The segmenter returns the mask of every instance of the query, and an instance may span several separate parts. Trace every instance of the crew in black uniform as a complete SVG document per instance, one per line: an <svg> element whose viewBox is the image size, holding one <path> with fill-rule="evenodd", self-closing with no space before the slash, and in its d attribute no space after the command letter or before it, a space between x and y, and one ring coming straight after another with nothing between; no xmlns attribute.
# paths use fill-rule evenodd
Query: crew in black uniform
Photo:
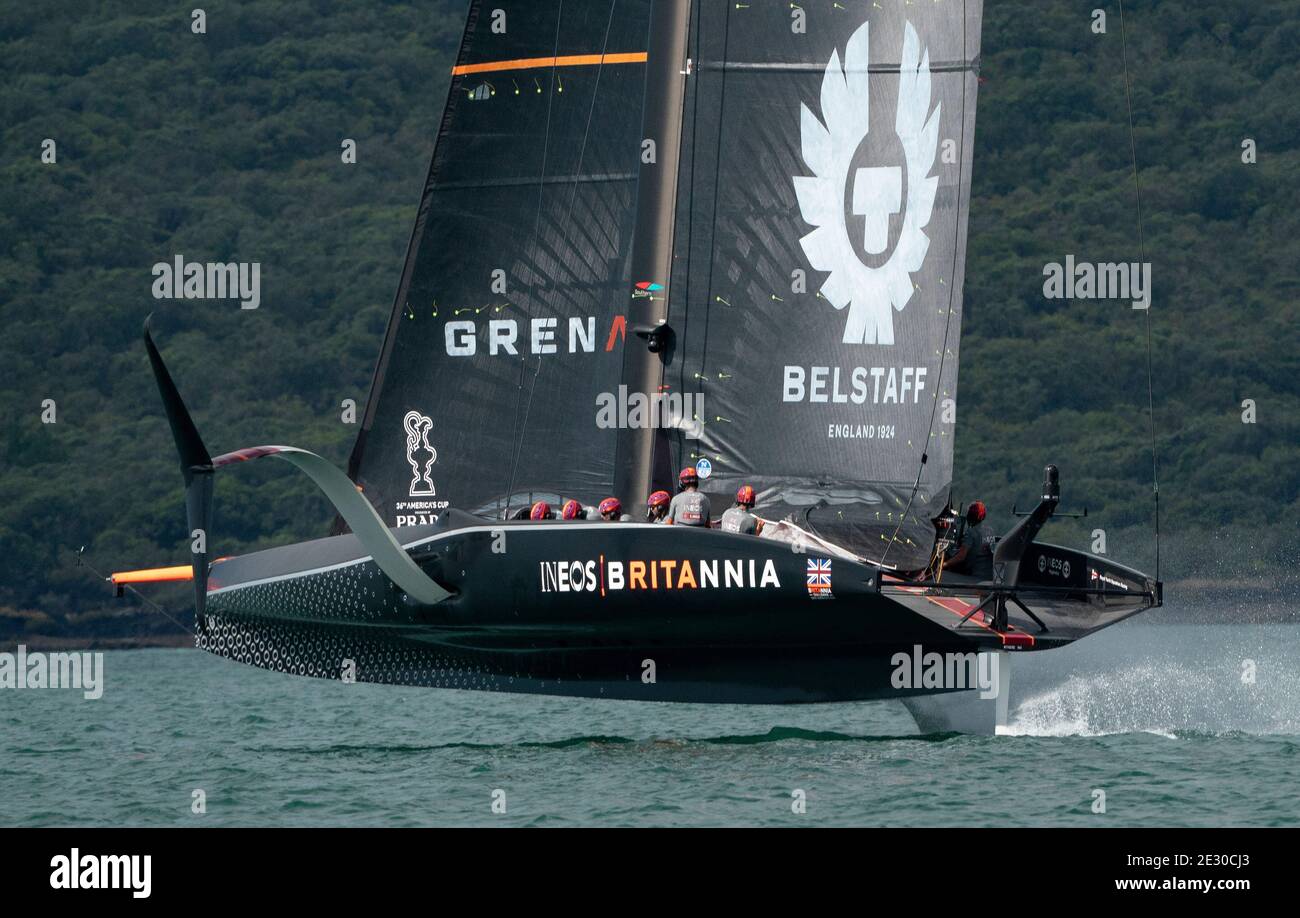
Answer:
<svg viewBox="0 0 1300 918"><path fill-rule="evenodd" d="M993 547L996 541L994 537L985 533L982 524L986 516L986 506L980 501L975 501L968 508L966 516L966 526L955 552L950 555L945 567L958 573L965 574L984 580L991 580L993 575Z"/></svg>

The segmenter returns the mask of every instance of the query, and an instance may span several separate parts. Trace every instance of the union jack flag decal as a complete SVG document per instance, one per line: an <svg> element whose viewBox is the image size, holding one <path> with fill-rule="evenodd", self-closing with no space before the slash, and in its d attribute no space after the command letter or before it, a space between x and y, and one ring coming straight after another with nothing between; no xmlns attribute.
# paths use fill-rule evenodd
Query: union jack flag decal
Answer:
<svg viewBox="0 0 1300 918"><path fill-rule="evenodd" d="M807 589L810 596L815 599L832 598L832 563L830 559L823 559L809 558L807 562Z"/></svg>

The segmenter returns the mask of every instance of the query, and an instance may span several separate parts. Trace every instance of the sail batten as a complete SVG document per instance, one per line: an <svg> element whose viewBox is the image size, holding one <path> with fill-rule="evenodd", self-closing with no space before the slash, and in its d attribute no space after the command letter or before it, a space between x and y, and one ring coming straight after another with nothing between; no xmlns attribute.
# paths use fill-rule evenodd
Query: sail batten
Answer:
<svg viewBox="0 0 1300 918"><path fill-rule="evenodd" d="M790 61L786 62L769 62L705 60L694 63L696 71L728 71L741 72L746 71L776 73L790 72L795 73L813 73L822 74L826 65L815 62ZM931 72L950 72L979 71L979 60L954 60L948 61L931 62L929 68ZM842 70L847 73L900 73L903 68L898 64L871 64L864 67L846 67Z"/></svg>
<svg viewBox="0 0 1300 918"><path fill-rule="evenodd" d="M436 190L470 189L545 185L565 185L636 181L636 172L623 172L604 174L527 176L499 179L479 178L481 179L438 182L432 187Z"/></svg>
<svg viewBox="0 0 1300 918"><path fill-rule="evenodd" d="M647 56L645 52L627 52L628 53L570 55L561 57L552 56L457 65L452 68L452 75L465 75L560 67L593 66L608 64L621 64L646 63Z"/></svg>

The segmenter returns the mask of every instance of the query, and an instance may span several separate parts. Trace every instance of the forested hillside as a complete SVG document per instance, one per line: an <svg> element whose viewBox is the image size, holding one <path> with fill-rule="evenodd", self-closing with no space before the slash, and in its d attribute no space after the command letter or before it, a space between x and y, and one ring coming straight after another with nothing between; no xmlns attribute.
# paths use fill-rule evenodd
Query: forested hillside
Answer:
<svg viewBox="0 0 1300 918"><path fill-rule="evenodd" d="M364 404L465 16L460 0L360 4L329 0L250 0L206 5L206 35L191 32L191 4L112 0L92 5L62 0L0 8L0 522L0 639L175 633L176 626L134 601L118 605L75 557L107 571L188 557L175 456L138 337L149 311L213 449L274 442L301 444L343 463L357 428L342 421L344 399ZM1166 580L1218 577L1265 582L1292 575L1300 517L1300 306L1300 107L1300 21L1287 0L1136 0L1125 4L1147 259L1153 263L1152 344ZM1148 569L1153 560L1145 315L1122 302L1044 299L1043 265L1062 260L1140 260L1117 2L987 0L959 390L956 497L988 501L995 528L1009 526L1012 503L1033 500L1045 461L1062 467L1066 509L1089 508L1087 520L1053 524L1052 539L1086 546L1092 529L1105 528L1110 554ZM331 514L300 477L252 467L218 484L220 554L324 534ZM154 300L151 266L179 255L193 260L261 263L261 308L243 311L233 302ZM1108 11L1106 33L1094 34L1092 9ZM185 608L184 589L158 594L176 609ZM356 164L342 162L343 140L356 141ZM1244 140L1257 145L1257 163L1242 162ZM42 162L44 140L55 140L56 163ZM1244 400L1254 400L1256 423L1242 423Z"/></svg>
<svg viewBox="0 0 1300 918"><path fill-rule="evenodd" d="M1166 579L1222 577L1255 581L1292 577L1300 517L1300 304L1300 116L1291 89L1300 73L1300 24L1290 3L1238 1L1217 4L1167 1L1125 3L1134 121L1145 224L1145 256L1153 270L1152 338ZM1087 521L1053 524L1050 537L1084 545L1093 528L1105 528L1111 554L1151 569L1151 477L1144 314L1123 301L1045 300L1043 266L1071 255L1094 263L1140 259L1117 3L1040 2L1031 5L988 0L973 190L957 441L957 495L986 494L998 512L1032 499L1043 460L1062 467L1065 509L1089 508ZM1106 35L1088 29L1092 8L1109 10ZM1256 142L1257 163L1243 163L1244 140ZM1256 423L1243 423L1243 400L1256 404Z"/></svg>

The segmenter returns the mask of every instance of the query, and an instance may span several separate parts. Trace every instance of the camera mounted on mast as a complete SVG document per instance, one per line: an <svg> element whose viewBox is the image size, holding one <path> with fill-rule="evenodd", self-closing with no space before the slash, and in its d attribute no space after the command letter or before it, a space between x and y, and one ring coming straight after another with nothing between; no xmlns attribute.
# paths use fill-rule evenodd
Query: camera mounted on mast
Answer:
<svg viewBox="0 0 1300 918"><path fill-rule="evenodd" d="M647 351L657 354L663 353L669 349L674 339L674 333L665 319L654 324L639 324L633 327L633 331L636 336L646 341Z"/></svg>

